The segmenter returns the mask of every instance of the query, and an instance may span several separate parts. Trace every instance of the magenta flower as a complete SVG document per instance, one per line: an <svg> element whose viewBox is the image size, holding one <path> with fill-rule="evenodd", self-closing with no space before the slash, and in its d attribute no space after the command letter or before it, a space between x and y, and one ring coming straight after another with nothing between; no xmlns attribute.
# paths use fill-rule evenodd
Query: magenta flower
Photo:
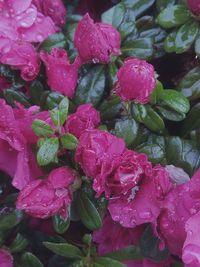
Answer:
<svg viewBox="0 0 200 267"><path fill-rule="evenodd" d="M36 180L29 183L21 190L16 204L16 208L23 210L28 214L34 217L40 218L45 219L43 218L48 218L56 214L60 215L64 218L66 218L68 213L67 209L72 199L72 195L69 187L74 181L76 177L75 172L71 169L67 167L59 167L61 168L54 169L49 175L47 179L43 180Z"/></svg>
<svg viewBox="0 0 200 267"><path fill-rule="evenodd" d="M189 9L194 15L199 16L200 14L200 0L187 0L187 4Z"/></svg>
<svg viewBox="0 0 200 267"><path fill-rule="evenodd" d="M5 78L2 76L0 76L0 92L4 90L5 89L9 89L7 88L11 87L11 83Z"/></svg>
<svg viewBox="0 0 200 267"><path fill-rule="evenodd" d="M125 228L121 226L121 225L113 221L111 217L109 215L104 218L102 228L98 230L93 233L93 241L97 243L98 245L98 253L101 255L118 250L119 250L131 245L136 245L138 242L144 228L140 226L133 229L129 228Z"/></svg>
<svg viewBox="0 0 200 267"><path fill-rule="evenodd" d="M97 130L87 130L81 135L79 140L79 144L76 150L75 159L81 166L86 175L93 178L97 175L101 173L101 169L103 161L111 161L115 155L120 155L125 149L125 143L122 139L115 136L107 132L96 129Z"/></svg>
<svg viewBox="0 0 200 267"><path fill-rule="evenodd" d="M49 54L45 52L44 51L40 52L40 56L46 67L46 72L48 81L48 84L52 90L57 91L69 97L70 98L72 98L75 92L76 85L77 83L78 73L78 69L80 65L80 61L78 57L73 64L70 64L67 53L64 49L53 48L55 49L52 49L50 54Z"/></svg>
<svg viewBox="0 0 200 267"><path fill-rule="evenodd" d="M154 67L150 64L143 60L138 59L134 58L128 58L124 63L122 67L119 70L117 74L118 80L118 82L116 86L116 94L120 96L123 101L134 101L139 103L144 104L148 103L150 96L154 89L156 85L156 83L154 71Z"/></svg>
<svg viewBox="0 0 200 267"><path fill-rule="evenodd" d="M118 31L109 24L100 23L96 23L90 18L89 14L86 14L79 23L75 32L74 43L79 53L79 55L83 63L91 62L96 63L107 63L111 60L111 56L118 55L120 54L120 35Z"/></svg>
<svg viewBox="0 0 200 267"><path fill-rule="evenodd" d="M15 266L13 264L13 258L11 254L9 253L10 252L4 249L0 249L0 267L11 267Z"/></svg>
<svg viewBox="0 0 200 267"><path fill-rule="evenodd" d="M93 188L97 192L97 196L100 196L104 191L106 196L106 197L123 195L129 193L133 190L138 188L138 184L146 175L150 175L152 170L151 164L148 160L146 154L140 154L134 151L129 150L125 150L123 154L114 157L108 161L103 162L101 169L101 173L94 178Z"/></svg>
<svg viewBox="0 0 200 267"><path fill-rule="evenodd" d="M68 116L65 127L66 131L74 135L78 138L80 137L84 130L88 130L96 128L99 125L100 121L100 115L98 111L94 108L92 104L82 104L84 105L80 105L77 109L76 112Z"/></svg>
<svg viewBox="0 0 200 267"><path fill-rule="evenodd" d="M33 0L32 2L37 8L37 10L46 16L52 17L51 18L57 26L61 27L65 24L66 20L66 13L67 13L62 1L63 0L44 0L46 1L40 0Z"/></svg>
<svg viewBox="0 0 200 267"><path fill-rule="evenodd" d="M140 183L136 188L132 190L131 194L123 195L116 197L110 199L108 208L110 212L111 216L113 220L119 222L122 226L127 227L134 227L141 224L146 223L155 223L158 216L159 216L163 203L163 201L172 188L172 184L171 183L167 172L160 166L158 165L153 168L153 173L149 176L144 176Z"/></svg>

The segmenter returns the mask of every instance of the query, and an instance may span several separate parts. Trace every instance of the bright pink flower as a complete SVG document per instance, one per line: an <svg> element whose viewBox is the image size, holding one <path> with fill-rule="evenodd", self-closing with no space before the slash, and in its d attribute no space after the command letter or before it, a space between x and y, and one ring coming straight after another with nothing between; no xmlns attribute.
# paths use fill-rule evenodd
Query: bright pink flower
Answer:
<svg viewBox="0 0 200 267"><path fill-rule="evenodd" d="M66 13L67 13L64 5L62 1L63 0L44 0L46 1L40 0L33 0L32 3L36 6L38 11L42 13L46 16L52 17L51 18L57 26L61 27L65 24L66 18Z"/></svg>
<svg viewBox="0 0 200 267"><path fill-rule="evenodd" d="M152 170L151 164L148 160L146 155L141 153L140 154L134 151L129 150L125 150L124 153L113 158L108 161L103 162L101 169L101 173L94 178L93 188L97 192L97 196L100 196L104 191L106 196L106 197L123 195L129 193L133 190L138 188L138 184L146 175L150 175Z"/></svg>
<svg viewBox="0 0 200 267"><path fill-rule="evenodd" d="M68 116L66 123L66 131L74 135L78 138L80 137L84 130L88 130L96 128L99 125L100 121L100 115L98 111L94 108L92 104L82 104L84 105L80 105L77 109L76 112Z"/></svg>
<svg viewBox="0 0 200 267"><path fill-rule="evenodd" d="M6 250L2 249L0 249L0 267L13 267L13 258L11 254Z"/></svg>
<svg viewBox="0 0 200 267"><path fill-rule="evenodd" d="M121 249L131 245L135 245L137 244L142 233L143 229L141 226L133 229L127 228L122 227L121 225L113 221L111 217L107 215L104 219L102 228L98 230L93 233L93 241L97 243L98 245L98 253L101 255Z"/></svg>
<svg viewBox="0 0 200 267"><path fill-rule="evenodd" d="M128 58L124 63L117 73L118 81L116 88L116 93L121 97L123 101L133 101L144 104L148 103L150 96L154 89L156 85L156 83L154 71L154 67L150 64L143 60L138 59L134 58Z"/></svg>
<svg viewBox="0 0 200 267"><path fill-rule="evenodd" d="M36 180L31 182L24 187L20 192L16 205L17 208L23 210L28 214L34 217L41 218L48 218L56 214L60 215L64 218L66 218L68 213L67 209L72 199L72 197L69 186L75 179L75 172L71 169L67 167L59 167L61 168L54 169L49 175L47 179L43 180Z"/></svg>
<svg viewBox="0 0 200 267"><path fill-rule="evenodd" d="M74 43L79 53L81 59L84 63L88 62L99 63L107 63L111 60L111 56L120 54L120 35L118 31L110 25L101 23L96 23L92 20L87 13L79 23L75 32Z"/></svg>
<svg viewBox="0 0 200 267"><path fill-rule="evenodd" d="M25 80L27 81L32 80L36 77L39 71L39 58L35 50L32 45L26 42L16 41L12 41L8 39L3 38L1 39L0 37L0 62L4 64L12 66L21 71L21 77Z"/></svg>
<svg viewBox="0 0 200 267"><path fill-rule="evenodd" d="M168 174L165 169L158 165L153 168L152 176L147 176L143 178L137 188L133 189L131 196L130 194L113 198L110 199L108 208L110 212L111 216L113 220L119 222L122 226L127 227L134 227L141 224L146 223L155 223L157 218L160 213L164 198L168 194L172 187Z"/></svg>
<svg viewBox="0 0 200 267"><path fill-rule="evenodd" d="M120 155L125 149L125 143L122 139L115 136L107 132L96 129L97 130L87 130L81 135L79 140L79 144L76 151L75 158L76 162L78 162L81 166L86 175L90 177L94 177L101 173L101 169L103 161L111 161L115 155Z"/></svg>
<svg viewBox="0 0 200 267"><path fill-rule="evenodd" d="M194 15L199 16L200 14L200 0L187 0L187 4L189 9Z"/></svg>
<svg viewBox="0 0 200 267"><path fill-rule="evenodd" d="M158 221L158 229L159 235L166 244L171 253L180 257L181 257L183 252L183 259L188 266L199 266L200 264L199 254L198 254L200 246L200 240L197 233L199 233L198 225L200 206L200 168L191 179L191 180L185 183L178 186L173 190L169 193L164 202L163 209Z"/></svg>
<svg viewBox="0 0 200 267"><path fill-rule="evenodd" d="M46 67L46 71L48 82L48 84L52 90L57 91L71 98L73 97L75 90L77 82L78 74L78 69L80 65L80 62L78 58L77 58L73 64L70 64L67 53L64 49L53 48L55 49L52 49L50 54L47 53L43 51L39 54Z"/></svg>

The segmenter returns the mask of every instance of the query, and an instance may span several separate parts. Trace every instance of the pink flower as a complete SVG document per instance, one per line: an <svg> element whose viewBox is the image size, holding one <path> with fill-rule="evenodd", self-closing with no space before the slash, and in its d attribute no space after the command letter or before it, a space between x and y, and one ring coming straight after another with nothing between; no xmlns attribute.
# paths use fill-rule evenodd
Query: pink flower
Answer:
<svg viewBox="0 0 200 267"><path fill-rule="evenodd" d="M199 16L200 14L200 0L187 0L187 4L189 9L194 15Z"/></svg>
<svg viewBox="0 0 200 267"><path fill-rule="evenodd" d="M134 58L128 58L124 63L117 73L118 81L116 88L116 94L120 96L121 97L123 101L133 101L144 104L148 103L150 96L154 89L156 85L156 83L154 71L154 67L150 64L143 60L138 59Z"/></svg>
<svg viewBox="0 0 200 267"><path fill-rule="evenodd" d="M113 158L108 161L103 162L101 169L101 173L94 178L93 188L97 192L97 196L101 196L101 193L105 192L106 197L124 195L133 190L138 188L138 184L146 175L150 175L152 170L151 164L148 160L146 154L140 154L134 151L129 150L125 150L124 153Z"/></svg>
<svg viewBox="0 0 200 267"><path fill-rule="evenodd" d="M84 104L82 105L81 105L77 108L76 112L68 116L66 123L66 131L74 135L78 138L79 138L83 131L88 129L93 129L97 127L99 125L100 121L100 115L98 111L94 108L92 104Z"/></svg>
<svg viewBox="0 0 200 267"><path fill-rule="evenodd" d="M57 26L61 27L65 24L66 18L66 10L63 4L62 0L44 0L46 1L40 0L33 0L32 3L36 6L38 11L42 13L46 16L52 17L51 18Z"/></svg>
<svg viewBox="0 0 200 267"><path fill-rule="evenodd" d="M0 249L0 267L13 267L13 258L10 253L6 250L2 249Z"/></svg>
<svg viewBox="0 0 200 267"><path fill-rule="evenodd" d="M38 75L39 69L39 58L35 50L32 45L26 42L18 41L12 41L8 39L2 38L0 36L0 62L4 64L12 66L21 71L21 77L25 80L27 81L32 80Z"/></svg>
<svg viewBox="0 0 200 267"><path fill-rule="evenodd" d="M155 223L158 216L159 216L164 199L169 192L172 188L172 185L169 179L168 173L165 170L165 169L158 165L154 167L151 175L143 177L143 178L138 186L139 187L132 191L132 193L127 195L121 195L110 199L108 208L110 212L111 216L113 220L119 222L122 226L127 227L134 227L141 224L146 223Z"/></svg>
<svg viewBox="0 0 200 267"><path fill-rule="evenodd" d="M77 82L78 74L78 69L80 65L80 62L78 58L77 58L73 64L70 64L67 53L64 49L61 49L55 48L51 50L51 54L49 54L43 51L39 54L46 67L46 73L48 81L48 84L52 90L57 91L71 98L73 97L75 90Z"/></svg>
<svg viewBox="0 0 200 267"><path fill-rule="evenodd" d="M187 267L194 267L200 265L199 251L200 245L200 240L198 237L199 231L198 220L199 222L200 202L200 168L191 179L191 180L185 183L178 186L173 190L168 195L164 202L163 209L159 217L158 224L158 231L160 238L164 241L171 253L178 256L182 258Z"/></svg>
<svg viewBox="0 0 200 267"><path fill-rule="evenodd" d="M131 245L136 245L138 242L143 230L143 227L137 227L133 229L127 228L122 227L121 225L113 221L111 217L109 215L104 218L102 228L98 230L93 233L93 241L97 243L98 245L98 253L101 255L111 252L119 250Z"/></svg>
<svg viewBox="0 0 200 267"><path fill-rule="evenodd" d="M75 179L75 172L71 169L67 167L59 167L61 168L54 169L49 175L47 179L43 180L36 180L31 182L24 187L20 192L16 205L17 208L23 210L28 214L34 217L41 218L48 218L56 214L58 214L65 218L67 217L67 208L72 199L72 197L69 186L72 184Z"/></svg>
<svg viewBox="0 0 200 267"><path fill-rule="evenodd" d="M120 35L118 31L110 25L101 23L95 23L90 17L87 13L79 23L75 32L74 43L79 53L81 59L84 63L88 62L101 63L107 63L111 60L111 56L120 54Z"/></svg>
<svg viewBox="0 0 200 267"><path fill-rule="evenodd" d="M86 175L90 177L94 177L99 174L100 174L101 170L102 163L105 161L111 161L115 155L119 155L124 152L125 147L125 143L122 139L115 136L107 132L96 129L97 130L87 130L81 135L79 140L79 144L76 150L75 159L81 166Z"/></svg>

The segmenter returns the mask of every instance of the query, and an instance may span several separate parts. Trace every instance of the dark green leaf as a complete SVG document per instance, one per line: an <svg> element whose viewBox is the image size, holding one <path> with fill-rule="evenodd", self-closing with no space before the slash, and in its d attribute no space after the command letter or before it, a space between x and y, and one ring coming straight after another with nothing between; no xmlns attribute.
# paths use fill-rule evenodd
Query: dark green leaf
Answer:
<svg viewBox="0 0 200 267"><path fill-rule="evenodd" d="M156 3L157 10L159 11L159 12L168 7L170 7L174 5L176 1L177 0L157 0Z"/></svg>
<svg viewBox="0 0 200 267"><path fill-rule="evenodd" d="M66 44L66 39L65 35L61 32L57 33L50 35L47 39L46 38L42 44L41 43L40 49L44 50L48 52L50 52L52 48L65 48Z"/></svg>
<svg viewBox="0 0 200 267"><path fill-rule="evenodd" d="M118 28L120 24L121 24L123 20L124 14L126 12L126 8L124 4L122 2L118 4L104 12L101 17L102 21L102 22L106 23L111 24L116 28Z"/></svg>
<svg viewBox="0 0 200 267"><path fill-rule="evenodd" d="M35 120L34 120L32 124L32 128L36 135L40 136L47 137L53 134L54 132L54 131L50 125L44 121L37 119Z"/></svg>
<svg viewBox="0 0 200 267"><path fill-rule="evenodd" d="M65 243L57 243L47 242L43 242L44 246L53 252L61 256L69 258L81 258L83 255L82 251L77 247L73 245Z"/></svg>
<svg viewBox="0 0 200 267"><path fill-rule="evenodd" d="M200 33L199 33L196 39L195 44L195 52L198 57L200 56Z"/></svg>
<svg viewBox="0 0 200 267"><path fill-rule="evenodd" d="M81 78L80 79L77 87L76 92L74 99L74 104L78 105L86 103L91 103L95 106L97 106L101 100L103 96L105 88L105 83L106 79L105 75L104 66L103 66L98 65L94 66L88 71L86 75Z"/></svg>
<svg viewBox="0 0 200 267"><path fill-rule="evenodd" d="M190 71L184 76L179 85L179 89L185 97L189 98L191 100L198 99L200 96L200 67L196 67Z"/></svg>
<svg viewBox="0 0 200 267"><path fill-rule="evenodd" d="M118 69L115 63L110 63L108 66L108 78L109 86L112 88L115 83L116 83L117 79L117 73Z"/></svg>
<svg viewBox="0 0 200 267"><path fill-rule="evenodd" d="M177 30L175 30L170 33L168 35L164 42L164 48L166 52L170 53L175 52L175 40L177 32Z"/></svg>
<svg viewBox="0 0 200 267"><path fill-rule="evenodd" d="M62 126L64 123L67 117L69 105L69 101L67 97L64 97L59 104L58 107L57 107L50 111L50 114L51 118L56 126Z"/></svg>
<svg viewBox="0 0 200 267"><path fill-rule="evenodd" d="M160 115L161 115L166 119L172 121L181 121L186 117L185 113L180 113L171 108L167 106L157 106L156 109Z"/></svg>
<svg viewBox="0 0 200 267"><path fill-rule="evenodd" d="M110 120L119 115L122 108L122 104L120 98L117 96L113 96L108 99L104 100L100 106L99 109L101 115L101 119L104 120Z"/></svg>
<svg viewBox="0 0 200 267"><path fill-rule="evenodd" d="M92 202L85 194L81 193L80 193L77 198L76 203L76 207L79 215L82 222L88 229L93 230L99 229L102 225L102 221L98 211L95 206Z"/></svg>
<svg viewBox="0 0 200 267"><path fill-rule="evenodd" d="M23 215L21 211L19 210L15 210L8 213L2 214L1 213L0 220L0 230L6 230L10 229L14 227L18 224L19 224L22 219L23 219Z"/></svg>
<svg viewBox="0 0 200 267"><path fill-rule="evenodd" d="M31 101L33 104L40 105L40 100L41 102L42 95L44 91L44 88L41 82L37 80L33 80L35 81L32 81L29 87L29 91L31 99Z"/></svg>
<svg viewBox="0 0 200 267"><path fill-rule="evenodd" d="M5 98L8 103L9 104L13 106L15 106L15 102L18 102L22 104L26 107L30 107L32 105L29 102L29 101L25 94L22 93L22 92L11 89L5 89L3 92Z"/></svg>
<svg viewBox="0 0 200 267"><path fill-rule="evenodd" d="M158 24L165 28L170 28L182 25L183 24L191 17L190 14L189 10L183 5L176 5L165 8L164 10L162 10L157 19L158 20Z"/></svg>
<svg viewBox="0 0 200 267"><path fill-rule="evenodd" d="M59 234L64 234L67 230L68 229L70 224L70 220L69 218L65 220L60 217L59 215L55 215L53 218L53 224L55 231Z"/></svg>
<svg viewBox="0 0 200 267"><path fill-rule="evenodd" d="M64 99L64 96L61 94L57 92L51 92L48 96L46 100L46 104L48 108L48 109L52 110L51 109L58 107L59 103Z"/></svg>
<svg viewBox="0 0 200 267"><path fill-rule="evenodd" d="M48 165L49 163L54 162L55 162L57 158L57 154L59 146L59 143L58 138L47 138L49 139L45 139L43 143L40 147L37 154L37 160L39 165L42 166Z"/></svg>
<svg viewBox="0 0 200 267"><path fill-rule="evenodd" d="M121 261L130 260L139 260L143 258L143 256L142 256L139 248L134 246L131 246L124 248L120 250L106 254L105 253L105 257L111 258L115 260Z"/></svg>
<svg viewBox="0 0 200 267"><path fill-rule="evenodd" d="M28 240L25 238L19 233L18 233L16 237L12 243L9 248L12 253L17 253L22 251L26 248L28 244Z"/></svg>
<svg viewBox="0 0 200 267"><path fill-rule="evenodd" d="M161 163L165 156L165 149L164 151L163 146L161 146L158 144L144 144L136 148L136 150L147 155L148 155L148 159L154 164Z"/></svg>
<svg viewBox="0 0 200 267"><path fill-rule="evenodd" d="M98 264L97 267L98 265L104 267L102 266L107 267L123 267L127 266L118 261L107 257L98 257L100 258L96 258L94 261L95 264Z"/></svg>
<svg viewBox="0 0 200 267"><path fill-rule="evenodd" d="M178 53L182 53L189 49L194 41L196 37L199 30L199 26L198 22L197 22L193 20L189 21L181 26L176 35L175 42L175 52Z"/></svg>
<svg viewBox="0 0 200 267"><path fill-rule="evenodd" d="M22 257L21 259L21 263L22 267L44 267L40 260L34 255L33 254L29 252L25 252Z"/></svg>
<svg viewBox="0 0 200 267"><path fill-rule="evenodd" d="M138 132L138 127L139 129L138 123L133 119L119 119L115 124L115 126L114 131L117 136L123 138L125 141L127 146L130 146L134 141L137 136Z"/></svg>
<svg viewBox="0 0 200 267"><path fill-rule="evenodd" d="M131 8L134 12L136 17L140 16L142 14L147 10L154 4L155 0L133 0L135 1L131 0L124 0L123 2L125 3L126 7Z"/></svg>
<svg viewBox="0 0 200 267"><path fill-rule="evenodd" d="M186 120L184 121L183 128L183 133L184 135L188 133L193 130L200 129L200 103L197 104L193 107L192 108L188 114Z"/></svg>
<svg viewBox="0 0 200 267"><path fill-rule="evenodd" d="M62 135L64 136L61 136L60 140L64 148L69 149L67 150L72 150L76 149L77 145L78 145L78 141L76 137L73 135L69 133L66 134Z"/></svg>
<svg viewBox="0 0 200 267"><path fill-rule="evenodd" d="M156 80L156 86L151 95L150 99L150 103L154 105L156 104L158 100L160 95L161 95L163 90L164 90L162 83L158 80Z"/></svg>

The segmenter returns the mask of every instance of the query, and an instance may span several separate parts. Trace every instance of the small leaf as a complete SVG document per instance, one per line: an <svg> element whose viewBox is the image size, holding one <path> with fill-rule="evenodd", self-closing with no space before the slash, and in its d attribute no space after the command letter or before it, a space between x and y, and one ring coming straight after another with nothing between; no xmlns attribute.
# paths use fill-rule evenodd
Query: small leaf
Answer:
<svg viewBox="0 0 200 267"><path fill-rule="evenodd" d="M170 7L174 5L176 1L177 0L157 0L156 3L157 10L159 11L159 12L168 7Z"/></svg>
<svg viewBox="0 0 200 267"><path fill-rule="evenodd" d="M185 113L180 113L171 108L167 106L157 106L156 109L160 115L161 115L166 119L172 121L182 121L186 117Z"/></svg>
<svg viewBox="0 0 200 267"><path fill-rule="evenodd" d="M82 251L77 247L73 245L65 243L57 243L47 242L43 242L44 246L53 252L61 256L69 258L81 258L83 255Z"/></svg>
<svg viewBox="0 0 200 267"><path fill-rule="evenodd" d="M30 107L31 105L29 101L29 100L25 94L19 91L12 89L5 89L3 92L5 98L8 104L13 105L11 106L15 106L15 102L18 102L22 104L26 107Z"/></svg>
<svg viewBox="0 0 200 267"><path fill-rule="evenodd" d="M48 38L44 40L45 41L41 44L40 49L42 49L48 52L50 52L52 48L65 48L67 41L65 35L63 33L59 32L60 33L51 34L53 35L48 36Z"/></svg>
<svg viewBox="0 0 200 267"><path fill-rule="evenodd" d="M123 267L127 266L122 263L116 260L106 257L98 257L100 258L96 258L94 261L94 264L98 264L103 267L103 266L106 267Z"/></svg>
<svg viewBox="0 0 200 267"><path fill-rule="evenodd" d="M144 143L146 144L141 145L135 149L141 153L145 153L148 157L149 160L154 164L161 163L165 156L165 151L162 146L161 146L158 144L148 144Z"/></svg>
<svg viewBox="0 0 200 267"><path fill-rule="evenodd" d="M120 98L118 96L114 96L113 94L113 96L109 98L104 100L99 107L100 115L101 113L101 118L103 121L108 120L110 120L114 118L118 115L119 115L122 108L122 104Z"/></svg>
<svg viewBox="0 0 200 267"><path fill-rule="evenodd" d="M169 7L168 7L163 10L162 10L157 19L159 25L160 25L165 28L170 28L182 25L183 24L191 17L190 14L189 10L183 5L174 5Z"/></svg>
<svg viewBox="0 0 200 267"><path fill-rule="evenodd" d="M59 147L59 143L58 138L48 138L47 140L46 138L40 147L37 154L37 160L39 165L42 166L43 166L47 165L52 162L55 162L57 158L57 154Z"/></svg>
<svg viewBox="0 0 200 267"><path fill-rule="evenodd" d="M50 114L51 118L56 126L62 126L64 123L67 117L69 105L69 101L67 97L64 97L59 104L58 107L57 107L50 111Z"/></svg>
<svg viewBox="0 0 200 267"><path fill-rule="evenodd" d="M33 253L27 252L23 254L21 259L21 263L22 267L44 267L40 260L34 255L32 254Z"/></svg>
<svg viewBox="0 0 200 267"><path fill-rule="evenodd" d="M90 230L95 230L99 229L102 225L102 221L98 211L95 206L92 202L85 194L81 193L80 193L77 198L76 203L76 207L81 220L84 225Z"/></svg>
<svg viewBox="0 0 200 267"><path fill-rule="evenodd" d="M133 0L135 1L131 0L124 0L123 2L125 3L126 7L128 7L132 9L133 9L134 12L136 17L140 16L143 13L147 10L154 4L155 0Z"/></svg>
<svg viewBox="0 0 200 267"><path fill-rule="evenodd" d="M164 48L166 52L170 53L175 52L175 42L177 31L178 30L176 30L172 31L171 33L169 33L164 42Z"/></svg>
<svg viewBox="0 0 200 267"><path fill-rule="evenodd" d="M51 110L57 107L58 107L59 103L64 99L64 96L61 94L57 92L53 92L49 93L49 94L46 100L46 102L47 108Z"/></svg>
<svg viewBox="0 0 200 267"><path fill-rule="evenodd" d="M59 215L55 215L53 218L53 224L55 231L59 234L64 234L67 230L68 229L70 224L70 220L69 218L65 220L60 217Z"/></svg>
<svg viewBox="0 0 200 267"><path fill-rule="evenodd" d="M182 131L184 135L185 135L191 131L193 130L200 129L200 103L199 103L192 107L192 108L188 114L187 117L184 122Z"/></svg>
<svg viewBox="0 0 200 267"><path fill-rule="evenodd" d="M73 135L69 133L67 133L60 137L60 140L64 148L68 149L69 150L75 150L78 144L78 142L77 138Z"/></svg>
<svg viewBox="0 0 200 267"><path fill-rule="evenodd" d="M20 223L23 218L23 213L19 210L15 210L8 213L5 213L1 214L0 219L0 230L6 230L11 229Z"/></svg>
<svg viewBox="0 0 200 267"><path fill-rule="evenodd" d="M27 239L23 237L19 232L16 237L12 243L9 248L12 253L17 253L22 251L27 247L28 243L29 243Z"/></svg>
<svg viewBox="0 0 200 267"><path fill-rule="evenodd" d="M196 39L195 44L195 52L198 57L200 57L200 33L199 33Z"/></svg>
<svg viewBox="0 0 200 267"><path fill-rule="evenodd" d="M54 132L54 131L51 126L47 123L41 120L37 119L35 120L34 120L32 124L32 128L36 135L40 136L47 137L53 134Z"/></svg>
<svg viewBox="0 0 200 267"><path fill-rule="evenodd" d="M44 88L41 82L37 80L33 80L35 81L32 81L29 87L29 91L31 99L30 98L31 102L32 103L38 105L42 104L41 103L40 104L42 96L42 95L44 92Z"/></svg>
<svg viewBox="0 0 200 267"><path fill-rule="evenodd" d="M117 251L105 254L105 257L111 258L115 260L121 261L132 260L141 260L143 257L139 248L134 246L131 246L118 250Z"/></svg>

